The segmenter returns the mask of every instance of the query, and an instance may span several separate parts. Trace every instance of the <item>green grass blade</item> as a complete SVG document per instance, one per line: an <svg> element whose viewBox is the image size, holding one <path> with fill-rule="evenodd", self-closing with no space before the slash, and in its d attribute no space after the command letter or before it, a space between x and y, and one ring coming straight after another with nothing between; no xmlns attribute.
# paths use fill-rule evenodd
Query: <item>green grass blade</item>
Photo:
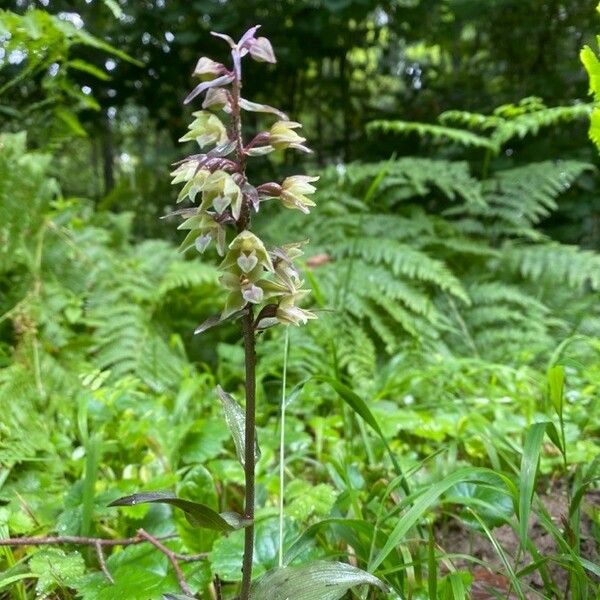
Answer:
<svg viewBox="0 0 600 600"><path fill-rule="evenodd" d="M400 543L411 528L416 525L423 516L439 498L445 492L453 486L460 482L477 480L490 473L488 470L472 467L467 467L458 470L444 478L444 479L428 487L426 491L417 498L411 508L402 516L389 536L388 541L375 557L369 564L368 570L372 572L380 566L390 552Z"/></svg>
<svg viewBox="0 0 600 600"><path fill-rule="evenodd" d="M519 500L518 504L519 508L518 512L519 522L519 535L521 546L524 548L527 542L529 517L531 509L531 505L538 466L542 442L547 425L547 421L540 423L535 423L529 427L526 433L521 465L519 480Z"/></svg>

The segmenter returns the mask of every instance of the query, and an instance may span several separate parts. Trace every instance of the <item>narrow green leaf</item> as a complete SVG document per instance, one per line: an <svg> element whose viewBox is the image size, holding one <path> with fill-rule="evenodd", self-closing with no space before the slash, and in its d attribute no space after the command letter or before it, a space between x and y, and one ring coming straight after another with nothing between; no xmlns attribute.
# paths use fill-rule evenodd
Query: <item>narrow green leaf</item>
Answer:
<svg viewBox="0 0 600 600"><path fill-rule="evenodd" d="M472 509L471 512L480 525L503 564L509 579L515 592L520 600L526 600L519 581L513 569L507 556L502 547L493 535L482 519Z"/></svg>
<svg viewBox="0 0 600 600"><path fill-rule="evenodd" d="M453 600L464 600L467 598L466 591L463 579L461 573L457 572L448 575L448 579L452 592L452 596Z"/></svg>
<svg viewBox="0 0 600 600"><path fill-rule="evenodd" d="M250 594L251 600L338 600L351 588L361 585L373 585L386 593L387 588L383 582L376 577L362 570L347 564L338 562L319 561L297 567L288 566L272 570L259 579L252 587Z"/></svg>
<svg viewBox="0 0 600 600"><path fill-rule="evenodd" d="M80 532L82 536L86 536L90 535L92 525L94 509L95 488L98 475L98 471L102 456L102 441L99 434L96 433L88 438L85 444L85 472L83 480L82 496L81 523Z"/></svg>
<svg viewBox="0 0 600 600"><path fill-rule="evenodd" d="M28 573L23 573L15 575L0 579L0 590L22 580L32 578L37 578L37 575L31 572L26 572Z"/></svg>
<svg viewBox="0 0 600 600"><path fill-rule="evenodd" d="M528 533L528 525L534 488L539 460L542 441L548 424L547 422L542 422L531 425L526 432L519 479L519 509L518 513L519 521L519 535L522 546L525 547Z"/></svg>
<svg viewBox="0 0 600 600"><path fill-rule="evenodd" d="M87 137L88 135L86 131L81 124L77 116L71 111L61 107L55 109L54 113L56 117L65 123L70 130L75 136L82 137Z"/></svg>
<svg viewBox="0 0 600 600"><path fill-rule="evenodd" d="M243 410L231 395L223 390L221 386L217 386L216 392L221 401L225 416L225 420L232 436L238 458L243 467L245 463L245 414ZM257 460L261 457L260 449L257 441L255 444L255 459Z"/></svg>
<svg viewBox="0 0 600 600"><path fill-rule="evenodd" d="M363 399L359 396L351 389L334 378L326 377L315 377L315 380L329 384L335 390L342 400L352 408L380 437L389 455L395 471L398 475L402 477L401 484L403 490L407 495L410 494L410 489L407 481L403 474L402 470L383 433L379 424Z"/></svg>
<svg viewBox="0 0 600 600"><path fill-rule="evenodd" d="M549 397L553 407L559 417L562 418L564 393L565 377L564 369L562 365L555 365L549 369L547 377L548 381Z"/></svg>
<svg viewBox="0 0 600 600"><path fill-rule="evenodd" d="M459 482L486 479L490 472L489 470L472 467L467 467L458 470L436 483L427 487L421 495L416 498L414 503L400 519L390 534L386 543L369 565L369 571L373 572L379 567L388 555L402 540L412 527L416 525L419 521L443 493Z"/></svg>
<svg viewBox="0 0 600 600"><path fill-rule="evenodd" d="M83 72L91 75L100 80L105 81L110 80L110 76L104 71L100 69L94 65L86 61L79 59L72 59L65 64L69 67Z"/></svg>
<svg viewBox="0 0 600 600"><path fill-rule="evenodd" d="M437 564L435 548L436 548L435 539L432 526L429 527L428 549L428 590L430 598L437 598Z"/></svg>
<svg viewBox="0 0 600 600"><path fill-rule="evenodd" d="M145 503L160 503L169 504L183 510L190 524L198 527L222 531L231 531L245 527L249 525L251 521L234 512L228 512L218 513L206 505L179 498L170 492L149 492L145 493L139 493L117 499L108 505L112 507L119 506L132 506Z"/></svg>

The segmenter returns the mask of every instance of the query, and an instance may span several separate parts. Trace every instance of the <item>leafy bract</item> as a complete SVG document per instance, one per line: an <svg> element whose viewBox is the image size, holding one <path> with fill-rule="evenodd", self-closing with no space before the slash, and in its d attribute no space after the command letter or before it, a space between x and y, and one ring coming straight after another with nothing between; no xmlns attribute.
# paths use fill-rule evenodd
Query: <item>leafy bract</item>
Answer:
<svg viewBox="0 0 600 600"><path fill-rule="evenodd" d="M251 522L235 512L227 512L219 513L206 505L179 498L170 492L154 492L138 493L120 498L110 503L109 506L134 506L139 504L150 503L168 504L176 507L184 511L189 522L194 526L222 531L231 531L245 527Z"/></svg>
<svg viewBox="0 0 600 600"><path fill-rule="evenodd" d="M272 570L259 579L252 587L250 595L251 600L291 600L338 600L351 588L362 585L372 585L383 591L387 591L387 587L376 577L362 570L347 564L338 562L318 561L313 563L300 566L288 566Z"/></svg>

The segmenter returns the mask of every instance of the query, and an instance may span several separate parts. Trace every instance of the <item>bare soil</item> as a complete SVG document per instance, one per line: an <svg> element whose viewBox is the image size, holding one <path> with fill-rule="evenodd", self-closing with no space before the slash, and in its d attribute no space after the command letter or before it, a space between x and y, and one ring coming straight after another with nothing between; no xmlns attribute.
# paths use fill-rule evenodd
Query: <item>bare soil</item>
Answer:
<svg viewBox="0 0 600 600"><path fill-rule="evenodd" d="M506 570L498 554L486 536L466 527L457 521L453 521L450 525L438 530L438 543L447 552L468 554L481 560L486 566L475 566L471 563L458 561L458 566L470 571L474 578L471 596L473 600L494 600L500 597L510 600L518 598L511 591L510 581L504 574ZM589 515L591 510L600 506L600 491L587 493L582 505L580 549L579 554L595 564L599 563L600 540L595 538L591 519ZM568 500L565 491L557 489L540 497L554 523L568 540L574 538L566 526L568 518ZM510 526L504 525L493 530L493 535L501 546L516 572L532 562L530 554L525 554L516 562L519 544L514 531ZM541 555L547 557L555 556L559 553L553 538L540 523L536 515L532 514L530 520L530 538ZM569 600L571 596L569 589L569 572L552 560L548 562L548 572L560 594L556 598L562 600ZM538 570L520 579L530 587L525 597L532 599L545 598L543 583Z"/></svg>

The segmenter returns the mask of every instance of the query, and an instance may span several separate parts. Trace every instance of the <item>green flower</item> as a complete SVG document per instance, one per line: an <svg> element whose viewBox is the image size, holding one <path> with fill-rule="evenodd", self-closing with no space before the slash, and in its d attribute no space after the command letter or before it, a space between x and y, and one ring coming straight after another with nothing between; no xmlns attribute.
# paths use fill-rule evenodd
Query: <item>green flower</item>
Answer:
<svg viewBox="0 0 600 600"><path fill-rule="evenodd" d="M208 176L205 180L202 187L202 200L200 208L206 210L212 206L218 214L222 214L230 206L232 214L235 219L239 219L242 205L243 196L240 188L229 173L221 170L217 170Z"/></svg>
<svg viewBox="0 0 600 600"><path fill-rule="evenodd" d="M259 304L265 299L264 284L265 270L273 272L274 268L270 257L262 241L256 235L246 230L240 233L231 243L225 258L219 267L224 273L219 280L229 292L221 318L225 318L242 309L247 303Z"/></svg>
<svg viewBox="0 0 600 600"><path fill-rule="evenodd" d="M217 116L207 111L201 110L193 113L195 119L188 127L189 131L178 141L183 142L196 140L201 149L210 144L224 144L228 139L227 131L224 125Z"/></svg>
<svg viewBox="0 0 600 600"><path fill-rule="evenodd" d="M248 277L258 269L258 273L262 274L263 270L274 272L274 267L270 257L262 241L254 234L248 230L244 230L231 242L226 256L219 268L221 269L243 274Z"/></svg>
<svg viewBox="0 0 600 600"><path fill-rule="evenodd" d="M183 177L188 178L186 183L178 195L177 202L181 202L187 198L189 198L191 202L194 202L197 194L202 190L204 185L210 174L209 170L201 169L197 171L195 166L192 172L192 169L185 170L175 176L173 183L177 182L187 180ZM177 170L173 172L173 174L177 173Z"/></svg>
<svg viewBox="0 0 600 600"><path fill-rule="evenodd" d="M292 324L297 326L306 324L310 320L318 319L314 313L296 306L297 301L308 292L302 290L302 294L290 295L283 298L279 304L276 313L276 318L278 322L284 325L288 325Z"/></svg>
<svg viewBox="0 0 600 600"><path fill-rule="evenodd" d="M290 148L298 149L307 152L311 152L303 143L307 139L297 134L294 130L302 127L300 123L289 121L278 121L270 127L268 141L269 145L278 150Z"/></svg>
<svg viewBox="0 0 600 600"><path fill-rule="evenodd" d="M182 182L186 182L190 180L195 174L198 166L198 162L194 160L187 160L179 165L176 169L171 172L171 176L173 177L171 184L175 185Z"/></svg>
<svg viewBox="0 0 600 600"><path fill-rule="evenodd" d="M204 212L199 213L185 220L177 229L190 231L180 246L179 251L184 252L193 246L202 254L213 239L216 244L217 250L220 256L224 256L226 236L224 227L218 222L214 218L211 214Z"/></svg>
<svg viewBox="0 0 600 600"><path fill-rule="evenodd" d="M315 186L311 185L311 182L317 181L320 177L297 175L286 178L282 183L282 189L279 198L284 206L291 209L297 209L306 214L310 213L309 208L315 206L315 203L306 196L308 194L313 194L316 190Z"/></svg>

